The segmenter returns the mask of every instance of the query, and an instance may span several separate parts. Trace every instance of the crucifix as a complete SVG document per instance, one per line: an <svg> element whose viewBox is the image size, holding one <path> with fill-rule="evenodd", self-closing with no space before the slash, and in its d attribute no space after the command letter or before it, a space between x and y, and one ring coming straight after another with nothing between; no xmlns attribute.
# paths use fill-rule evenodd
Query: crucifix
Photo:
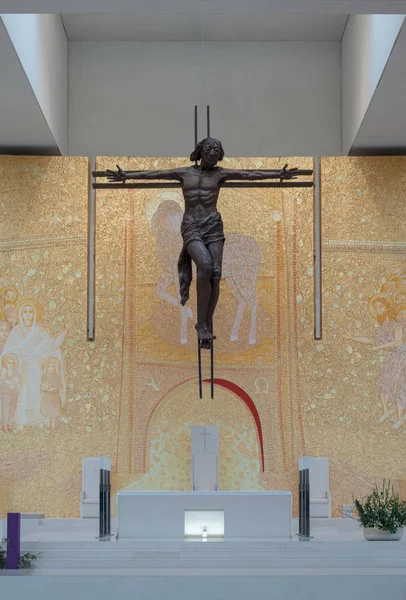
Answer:
<svg viewBox="0 0 406 600"><path fill-rule="evenodd" d="M217 166L224 156L223 144L217 139L210 137L210 108L207 106L207 137L198 143L197 120L197 106L195 106L195 148L189 158L195 165L166 170L123 171L117 164L117 170L93 171L93 177L106 177L110 183L93 183L94 189L163 188L181 187L183 193L185 208L181 229L183 244L178 263L178 270L180 286L180 303L184 306L189 298L189 291L192 280L192 260L197 267L197 322L195 326L198 340L199 392L202 399L202 382L201 349L210 349L211 381L211 397L214 397L214 339L213 319L220 292L220 282L222 271L223 250L225 239L221 215L217 210L217 201L221 188L254 187L298 188L313 187L313 181L296 181L297 177L312 175L314 171L289 168L287 164L281 169L262 170L230 169ZM156 181L164 180L172 183L160 183ZM136 183L128 183L128 180L136 180Z"/></svg>

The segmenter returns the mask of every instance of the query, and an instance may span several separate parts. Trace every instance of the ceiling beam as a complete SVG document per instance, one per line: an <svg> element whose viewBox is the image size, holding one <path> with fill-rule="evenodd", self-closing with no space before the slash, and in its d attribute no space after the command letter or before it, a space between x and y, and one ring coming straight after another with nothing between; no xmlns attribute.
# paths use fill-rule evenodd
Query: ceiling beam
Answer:
<svg viewBox="0 0 406 600"><path fill-rule="evenodd" d="M18 55L1 18L0 19L0 71L1 75L0 96L0 154L61 154L58 146L51 132L25 71L21 64Z"/></svg>
<svg viewBox="0 0 406 600"><path fill-rule="evenodd" d="M404 22L404 15L350 15L342 41L342 151L344 155L350 152L368 111L372 99L379 84Z"/></svg>
<svg viewBox="0 0 406 600"><path fill-rule="evenodd" d="M112 2L108 0L0 0L0 11L4 13L105 13L172 14L176 13L197 14L232 13L236 14L271 13L290 14L294 13L309 14L319 13L330 14L401 14L406 13L406 0L252 0L248 2L244 0L116 0Z"/></svg>
<svg viewBox="0 0 406 600"><path fill-rule="evenodd" d="M406 43L406 27L404 23L383 72L354 141L350 153L354 155L402 155L406 154L406 117L405 104L406 84L405 69Z"/></svg>

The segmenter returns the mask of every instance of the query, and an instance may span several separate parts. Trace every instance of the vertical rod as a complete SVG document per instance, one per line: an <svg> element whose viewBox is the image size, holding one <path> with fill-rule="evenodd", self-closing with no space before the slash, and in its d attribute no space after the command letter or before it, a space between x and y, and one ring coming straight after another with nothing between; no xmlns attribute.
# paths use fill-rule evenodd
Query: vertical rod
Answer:
<svg viewBox="0 0 406 600"><path fill-rule="evenodd" d="M303 534L303 487L302 482L303 472L300 468L299 473L299 525L299 536L300 538Z"/></svg>
<svg viewBox="0 0 406 600"><path fill-rule="evenodd" d="M214 397L214 342L213 340L211 341L210 352L211 374L210 373L211 385L211 399L215 398Z"/></svg>
<svg viewBox="0 0 406 600"><path fill-rule="evenodd" d="M321 181L320 158L315 156L314 161L314 337L317 341L322 339L322 284L321 280L322 276L322 250L321 237L322 233L321 228Z"/></svg>
<svg viewBox="0 0 406 600"><path fill-rule="evenodd" d="M194 138L195 148L197 147L198 141L198 107L199 106L195 105L194 110ZM196 166L197 165L197 161L195 161Z"/></svg>
<svg viewBox="0 0 406 600"><path fill-rule="evenodd" d="M21 513L7 513L7 538L6 569L18 569L20 560L20 543L21 517Z"/></svg>
<svg viewBox="0 0 406 600"><path fill-rule="evenodd" d="M106 535L106 511L107 507L106 502L107 498L106 497L106 471L107 470L103 469L103 537L107 536Z"/></svg>
<svg viewBox="0 0 406 600"><path fill-rule="evenodd" d="M214 397L214 340L211 340L210 347L210 379L211 395L211 399L215 398ZM210 331L213 335L213 323L211 323L210 327Z"/></svg>
<svg viewBox="0 0 406 600"><path fill-rule="evenodd" d="M107 537L108 531L108 513L109 509L108 504L109 500L108 485L108 470L105 469L104 473L105 473L104 477L105 485L105 506L104 515L105 513L104 521L105 525L104 526L104 533L105 537Z"/></svg>
<svg viewBox="0 0 406 600"><path fill-rule="evenodd" d="M103 528L104 524L104 470L100 467L100 472L99 495L99 538L103 540L104 534Z"/></svg>
<svg viewBox="0 0 406 600"><path fill-rule="evenodd" d="M201 344L199 338L198 341L198 362L199 382L199 398L202 399L202 371L201 352Z"/></svg>
<svg viewBox="0 0 406 600"><path fill-rule="evenodd" d="M304 469L303 472L302 487L303 485L303 537L306 537L306 517L307 513L306 496L306 469Z"/></svg>
<svg viewBox="0 0 406 600"><path fill-rule="evenodd" d="M88 211L88 263L87 308L87 337L88 341L94 341L95 337L95 232L96 210L96 205L95 198L96 190L93 189L92 182L92 171L96 170L96 160L94 156L89 158Z"/></svg>
<svg viewBox="0 0 406 600"><path fill-rule="evenodd" d="M210 105L207 105L207 137L210 137Z"/></svg>
<svg viewBox="0 0 406 600"><path fill-rule="evenodd" d="M109 469L107 472L107 535L110 536L111 534L111 473Z"/></svg>
<svg viewBox="0 0 406 600"><path fill-rule="evenodd" d="M304 501L305 507L305 511L304 534L306 538L310 538L310 492L309 473L309 469L305 469L304 474L304 485L305 503Z"/></svg>
<svg viewBox="0 0 406 600"><path fill-rule="evenodd" d="M106 511L107 507L106 502L107 498L106 497L106 471L107 470L103 469L103 538L107 537L106 536Z"/></svg>
<svg viewBox="0 0 406 600"><path fill-rule="evenodd" d="M306 503L305 482L305 470L303 470L302 473L302 536L305 537L306 535Z"/></svg>
<svg viewBox="0 0 406 600"><path fill-rule="evenodd" d="M202 374L201 351L201 346L199 337L197 341L198 343L198 360L199 382L199 398L202 399ZM194 128L195 148L197 147L198 141L198 107L199 106L195 105L194 110ZM197 161L195 161L195 165L197 166Z"/></svg>

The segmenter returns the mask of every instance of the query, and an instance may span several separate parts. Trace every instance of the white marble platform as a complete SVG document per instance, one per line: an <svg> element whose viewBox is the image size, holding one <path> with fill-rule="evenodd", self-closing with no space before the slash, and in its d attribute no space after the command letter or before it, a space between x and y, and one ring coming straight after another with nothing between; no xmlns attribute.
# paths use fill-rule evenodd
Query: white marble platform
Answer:
<svg viewBox="0 0 406 600"><path fill-rule="evenodd" d="M108 600L112 598L122 600L130 597L134 600L246 600L251 597L257 600L349 600L381 600L386 597L392 600L405 600L405 573L382 573L371 568L368 574L317 572L300 573L294 572L282 573L278 571L259 574L255 571L246 570L238 573L190 572L155 572L148 575L141 573L133 574L118 572L114 575L86 572L68 575L61 572L57 574L43 573L33 577L26 577L20 573L15 576L0 577L0 594L9 600L54 600L56 596L60 600Z"/></svg>
<svg viewBox="0 0 406 600"><path fill-rule="evenodd" d="M34 573L64 570L67 575L94 570L112 575L118 571L152 573L166 568L168 574L178 572L216 572L220 575L229 572L256 571L271 572L275 570L305 572L316 571L369 573L371 569L388 573L406 571L406 536L399 542L377 543L365 542L356 521L347 519L312 520L311 526L313 539L309 542L299 542L296 535L287 540L241 539L226 540L222 539L204 541L200 540L168 539L113 539L109 542L101 542L96 539L98 535L97 523L76 519L45 519L35 533L26 534L22 539L22 551L42 552ZM293 531L297 530L297 519L292 522Z"/></svg>
<svg viewBox="0 0 406 600"><path fill-rule="evenodd" d="M102 600L127 598L129 594L136 600L161 600L166 597L181 600L245 600L254 596L256 600L283 600L287 599L314 600L381 600L383 596L395 600L404 600L406 596L406 538L399 542L369 543L365 541L355 521L350 519L315 519L311 521L312 541L300 543L295 535L289 540L240 539L228 540L143 539L102 542L96 540L98 529L96 520L66 519L44 519L37 531L23 536L22 551L42 552L36 568L29 572L0 572L0 596L12 600L53 600L56 592L58 600ZM297 532L297 519L292 519L292 531Z"/></svg>
<svg viewBox="0 0 406 600"><path fill-rule="evenodd" d="M254 596L256 600L283 600L287 599L314 600L381 600L384 596L394 600L404 600L406 596L406 541L385 543L369 543L364 540L356 522L350 519L312 520L312 540L307 543L298 541L296 535L290 540L251 540L247 539L198 541L181 539L173 540L122 540L107 542L96 541L98 523L75 519L45 519L35 533L27 534L22 541L22 550L42 553L35 569L29 572L0 572L0 596L12 600L53 600L56 594L59 600L102 600L127 598L130 593L134 600L161 600L165 598L180 600L245 600ZM292 522L293 531L297 530L297 519Z"/></svg>

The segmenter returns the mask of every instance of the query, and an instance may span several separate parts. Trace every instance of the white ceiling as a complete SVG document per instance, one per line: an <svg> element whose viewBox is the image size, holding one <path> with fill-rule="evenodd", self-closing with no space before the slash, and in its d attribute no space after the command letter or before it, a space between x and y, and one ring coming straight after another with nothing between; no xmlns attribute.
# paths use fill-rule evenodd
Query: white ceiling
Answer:
<svg viewBox="0 0 406 600"><path fill-rule="evenodd" d="M202 16L186 14L171 15L167 14L154 15L118 14L63 14L62 19L69 40L82 41L158 41L224 41L320 41L341 40L349 15L257 14L238 15L232 14L225 15L215 14Z"/></svg>
<svg viewBox="0 0 406 600"><path fill-rule="evenodd" d="M106 13L114 14L121 13L154 14L160 13L179 14L184 13L193 14L236 13L243 14L265 13L336 14L401 14L406 13L406 0L248 0L113 0L59 0L0 0L0 12L11 13Z"/></svg>

